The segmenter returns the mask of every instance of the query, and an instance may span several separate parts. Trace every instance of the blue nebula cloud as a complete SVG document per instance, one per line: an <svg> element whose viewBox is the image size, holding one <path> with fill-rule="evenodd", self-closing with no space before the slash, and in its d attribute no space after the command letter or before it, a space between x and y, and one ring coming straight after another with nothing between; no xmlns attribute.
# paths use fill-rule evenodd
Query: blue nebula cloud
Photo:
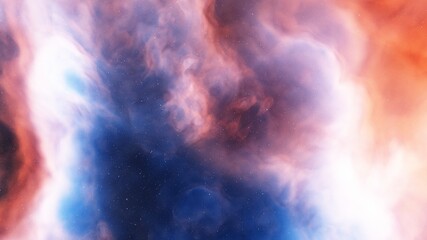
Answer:
<svg viewBox="0 0 427 240"><path fill-rule="evenodd" d="M163 97L167 81L162 77L146 75L141 81L138 74L122 83L123 73L110 69L109 74L103 75L113 94L114 101L111 107L122 116L119 120L101 116L92 132L92 145L96 150L97 181L100 211L111 227L116 239L284 239L293 239L294 226L287 208L274 201L267 188L262 190L259 186L251 186L243 181L230 177L218 170L201 164L203 156L187 145L180 135L169 126L166 111L160 107L165 104Z"/></svg>

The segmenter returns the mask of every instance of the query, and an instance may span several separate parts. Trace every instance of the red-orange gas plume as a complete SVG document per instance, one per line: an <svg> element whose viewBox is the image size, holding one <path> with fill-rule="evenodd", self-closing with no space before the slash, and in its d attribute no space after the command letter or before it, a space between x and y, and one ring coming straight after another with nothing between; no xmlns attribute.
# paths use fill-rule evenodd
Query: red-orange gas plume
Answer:
<svg viewBox="0 0 427 240"><path fill-rule="evenodd" d="M4 234L20 225L24 216L29 214L36 193L40 186L43 169L38 147L38 142L31 122L27 95L25 90L26 86L27 69L29 68L32 58L30 43L22 30L21 22L14 22L15 16L9 16L15 14L19 9L19 5L11 4L5 4L0 2L0 7L2 7L2 14L0 24L0 234Z"/></svg>
<svg viewBox="0 0 427 240"><path fill-rule="evenodd" d="M425 11L427 5L425 1L414 0L412 1L389 0L385 1L370 1L340 2L345 9L357 14L360 27L369 39L364 60L356 79L366 90L366 99L367 105L364 111L364 126L367 137L362 140L367 142L366 158L360 161L369 161L365 173L385 174L377 177L383 185L376 194L387 200L387 207L391 218L390 231L394 234L388 239L424 239L427 235L425 228L427 220L423 213L427 207L427 192L424 187L426 180L427 163L425 157L427 153L425 147L427 134L425 126L427 105L426 91L427 87L427 67L426 63L427 45L427 15Z"/></svg>

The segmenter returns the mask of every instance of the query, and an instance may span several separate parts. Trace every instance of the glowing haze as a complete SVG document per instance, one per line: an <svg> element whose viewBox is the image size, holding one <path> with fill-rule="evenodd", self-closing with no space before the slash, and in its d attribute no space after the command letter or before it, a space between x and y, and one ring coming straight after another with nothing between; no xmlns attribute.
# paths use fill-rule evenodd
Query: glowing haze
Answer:
<svg viewBox="0 0 427 240"><path fill-rule="evenodd" d="M230 239L415 240L427 238L427 192L426 131L427 111L427 65L426 2L419 0L350 1L333 0L138 0L106 1L0 0L0 239L154 239Z"/></svg>

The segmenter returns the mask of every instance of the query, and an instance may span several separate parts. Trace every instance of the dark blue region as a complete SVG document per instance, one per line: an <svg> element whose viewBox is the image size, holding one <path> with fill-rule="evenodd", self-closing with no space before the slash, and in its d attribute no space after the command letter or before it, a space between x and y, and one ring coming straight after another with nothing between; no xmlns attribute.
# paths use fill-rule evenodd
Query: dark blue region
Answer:
<svg viewBox="0 0 427 240"><path fill-rule="evenodd" d="M172 78L160 73L147 73L143 66L123 65L107 66L99 63L99 74L111 93L110 109L120 118L99 117L96 128L91 132L91 144L96 151L97 181L97 194L102 217L108 223L116 239L190 240L195 239L220 239L224 240L251 239L295 239L293 222L287 209L273 200L266 189L246 183L202 164L204 156L199 155L195 149L185 145L181 137L168 123L167 113L163 107L165 103L164 97Z"/></svg>

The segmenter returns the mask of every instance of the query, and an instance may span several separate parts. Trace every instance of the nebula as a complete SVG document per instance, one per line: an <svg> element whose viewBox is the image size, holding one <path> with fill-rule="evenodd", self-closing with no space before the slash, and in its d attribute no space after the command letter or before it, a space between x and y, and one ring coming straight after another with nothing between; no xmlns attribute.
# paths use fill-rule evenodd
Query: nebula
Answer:
<svg viewBox="0 0 427 240"><path fill-rule="evenodd" d="M120 1L72 0L0 0L0 239L11 240L135 239L166 240L220 239L377 240L426 239L427 218L426 163L423 159L427 135L424 129L427 105L425 76L427 3L420 0L345 1L337 0L124 0Z"/></svg>

